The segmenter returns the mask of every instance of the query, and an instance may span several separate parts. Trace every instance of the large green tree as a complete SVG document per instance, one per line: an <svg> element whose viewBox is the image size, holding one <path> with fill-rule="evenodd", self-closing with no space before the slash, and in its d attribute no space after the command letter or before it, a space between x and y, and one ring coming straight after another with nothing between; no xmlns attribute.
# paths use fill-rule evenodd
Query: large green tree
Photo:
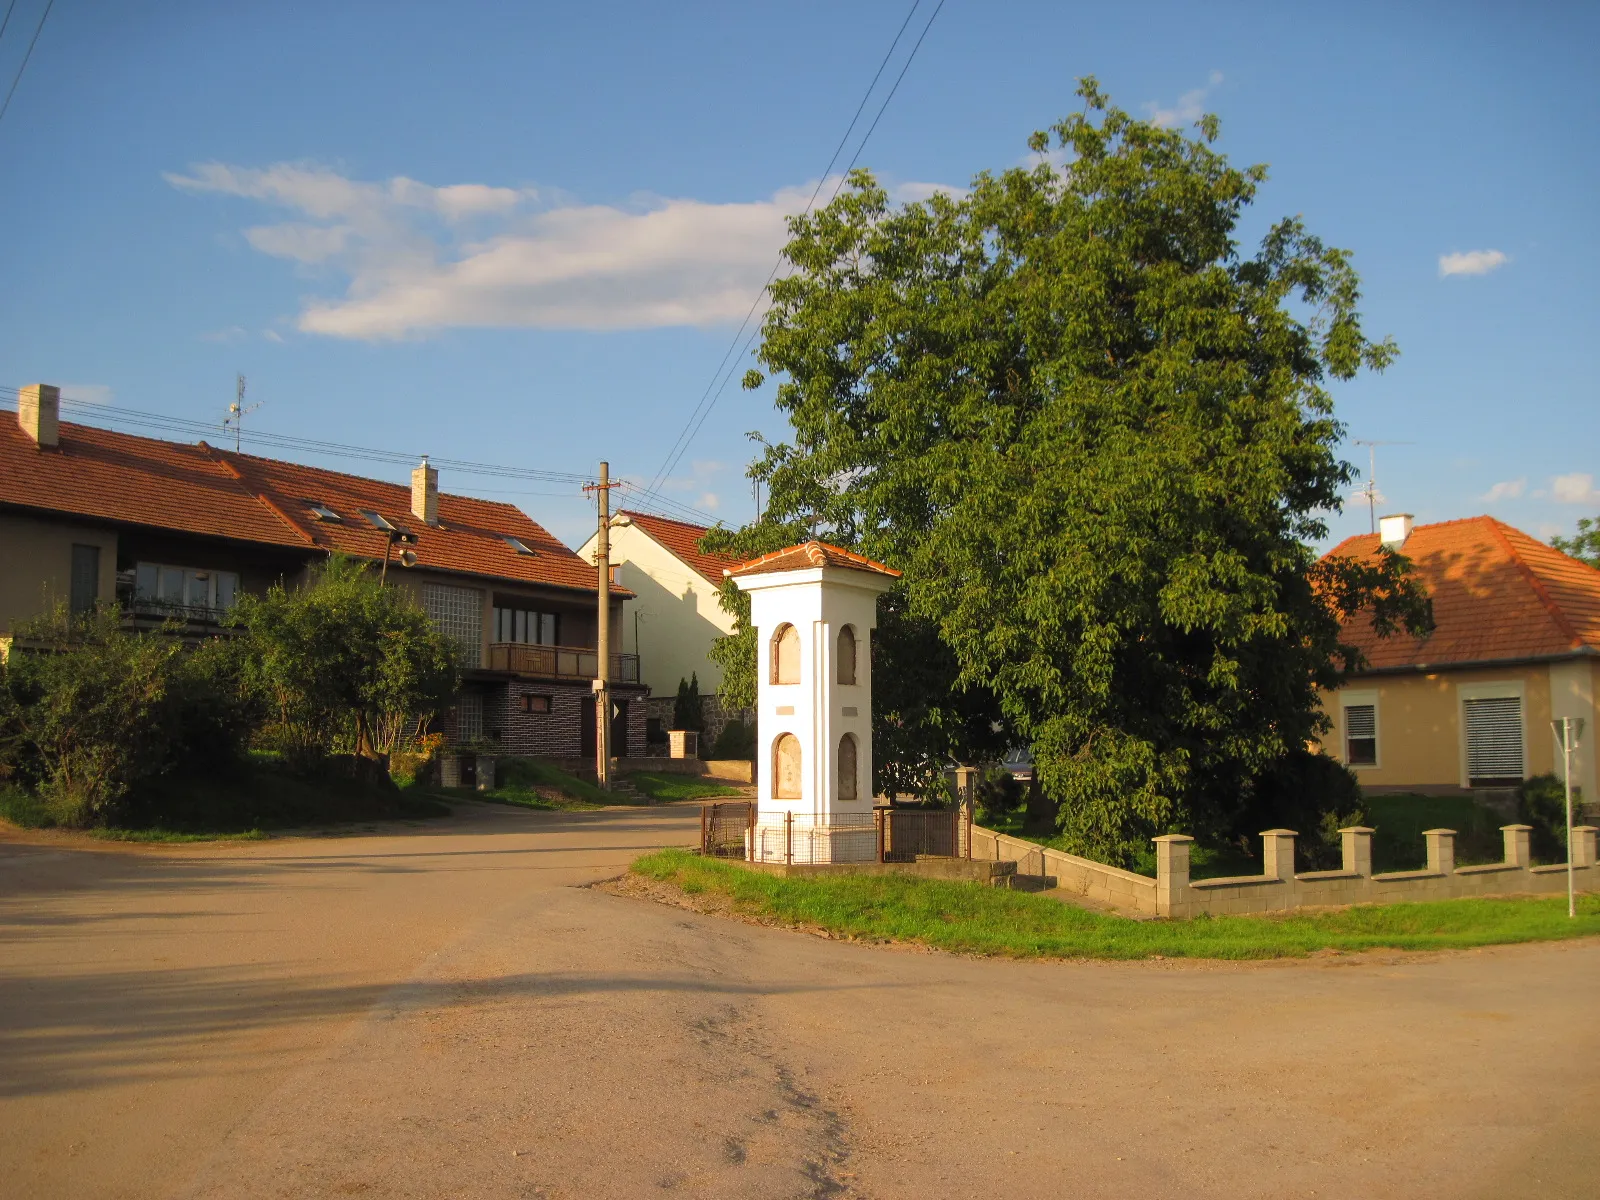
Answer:
<svg viewBox="0 0 1600 1200"><path fill-rule="evenodd" d="M1579 518L1577 522L1577 531L1570 539L1558 535L1551 538L1551 545L1562 552L1596 567L1600 567L1600 517L1592 518Z"/></svg>
<svg viewBox="0 0 1600 1200"><path fill-rule="evenodd" d="M1236 168L1216 148L1217 120L1206 116L1192 135L1143 122L1112 106L1091 78L1081 84L1082 110L1032 138L1033 164L976 177L968 193L895 206L868 172L858 171L828 207L791 222L790 272L774 284L758 360L780 378L776 402L792 423L793 440L768 447L753 469L772 497L763 524L730 540L749 551L812 530L904 569L898 616L935 634L949 661L948 695L993 706L1007 733L1032 743L1043 788L1059 806L1061 830L1079 850L1126 861L1160 831L1227 833L1267 776L1325 727L1316 699L1360 659L1340 637L1340 620L1364 609L1381 630L1429 628L1427 604L1399 556L1319 564L1313 548L1354 473L1335 453L1343 433L1325 385L1390 363L1396 347L1363 334L1351 259L1290 218L1273 224L1248 258L1235 238L1266 168Z"/></svg>

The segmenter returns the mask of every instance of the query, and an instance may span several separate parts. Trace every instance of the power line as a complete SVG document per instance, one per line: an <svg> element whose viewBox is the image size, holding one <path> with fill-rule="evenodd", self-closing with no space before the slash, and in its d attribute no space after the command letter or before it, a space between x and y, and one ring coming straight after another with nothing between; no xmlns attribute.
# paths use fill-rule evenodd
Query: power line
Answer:
<svg viewBox="0 0 1600 1200"><path fill-rule="evenodd" d="M706 388L669 451L663 466L652 479L649 486L654 488L660 485L681 456L686 439L690 440L698 430L696 419L708 401L714 406L713 387L720 393L717 381L739 344L740 339L782 264L784 258L781 253L740 324ZM847 143L869 99L922 0L913 0L913 3L865 91L848 127L834 151L801 215L809 214L836 161Z"/></svg>
<svg viewBox="0 0 1600 1200"><path fill-rule="evenodd" d="M11 0L10 4L8 5L4 19L0 21L0 40L3 40L4 35L16 3L16 0Z"/></svg>
<svg viewBox="0 0 1600 1200"><path fill-rule="evenodd" d="M3 118L16 91L49 14L53 6L53 0L47 0L45 8L4 101L0 106L0 120ZM6 20L9 21L10 13L9 8ZM0 26L1 33L4 26Z"/></svg>

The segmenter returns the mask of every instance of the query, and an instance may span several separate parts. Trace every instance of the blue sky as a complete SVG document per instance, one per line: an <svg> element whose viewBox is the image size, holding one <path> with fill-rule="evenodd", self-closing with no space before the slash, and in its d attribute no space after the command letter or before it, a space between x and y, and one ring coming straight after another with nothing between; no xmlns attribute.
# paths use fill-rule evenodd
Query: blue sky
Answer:
<svg viewBox="0 0 1600 1200"><path fill-rule="evenodd" d="M274 432L557 471L592 472L598 458L640 482L654 476L776 257L784 213L804 203L909 6L906 2L549 6L326 3L100 5L57 0L0 132L0 383L59 382L81 400L219 421L241 370L260 409L247 422ZM1399 364L1335 392L1352 436L1401 442L1378 451L1384 507L1439 521L1488 511L1543 537L1600 510L1596 391L1597 157L1596 10L1573 4L1074 5L948 1L860 160L905 194L1018 161L1028 134L1071 109L1076 76L1093 72L1119 105L1182 119L1202 108L1221 115L1225 152L1272 168L1246 234L1287 213L1357 257L1369 331L1399 339ZM746 430L783 435L769 392L742 393L734 381L663 491L737 525L751 514ZM573 545L588 532L583 496L552 485L445 473L444 488L512 500ZM8 86L45 1L21 0L0 46L0 87ZM404 479L405 470L325 458L323 465ZM1364 506L1333 519L1335 535L1366 530Z"/></svg>

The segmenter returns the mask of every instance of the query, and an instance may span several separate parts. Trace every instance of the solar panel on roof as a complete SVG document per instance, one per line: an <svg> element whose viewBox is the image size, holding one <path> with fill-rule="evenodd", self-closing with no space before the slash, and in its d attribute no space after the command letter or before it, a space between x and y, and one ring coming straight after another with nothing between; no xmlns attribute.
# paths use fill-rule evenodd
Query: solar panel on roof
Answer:
<svg viewBox="0 0 1600 1200"><path fill-rule="evenodd" d="M394 532L396 527L376 511L370 510L360 510L360 514L368 520L376 529L386 532Z"/></svg>

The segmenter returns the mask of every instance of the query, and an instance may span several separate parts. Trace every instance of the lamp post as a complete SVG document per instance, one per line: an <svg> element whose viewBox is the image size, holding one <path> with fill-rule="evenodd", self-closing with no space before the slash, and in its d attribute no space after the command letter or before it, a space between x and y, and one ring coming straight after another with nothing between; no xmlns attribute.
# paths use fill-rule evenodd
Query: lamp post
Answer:
<svg viewBox="0 0 1600 1200"><path fill-rule="evenodd" d="M1565 790L1567 862L1567 883L1569 918L1575 918L1574 859L1572 838L1573 820L1572 781L1572 761L1584 729L1584 718L1563 717L1552 720L1551 725L1563 753L1563 770Z"/></svg>
<svg viewBox="0 0 1600 1200"><path fill-rule="evenodd" d="M396 542L414 546L418 541L417 534L397 529L389 529L387 536L384 560L380 575L380 587L386 583L386 574L391 552ZM402 566L414 566L417 560L414 552L409 549L401 551L400 559Z"/></svg>

